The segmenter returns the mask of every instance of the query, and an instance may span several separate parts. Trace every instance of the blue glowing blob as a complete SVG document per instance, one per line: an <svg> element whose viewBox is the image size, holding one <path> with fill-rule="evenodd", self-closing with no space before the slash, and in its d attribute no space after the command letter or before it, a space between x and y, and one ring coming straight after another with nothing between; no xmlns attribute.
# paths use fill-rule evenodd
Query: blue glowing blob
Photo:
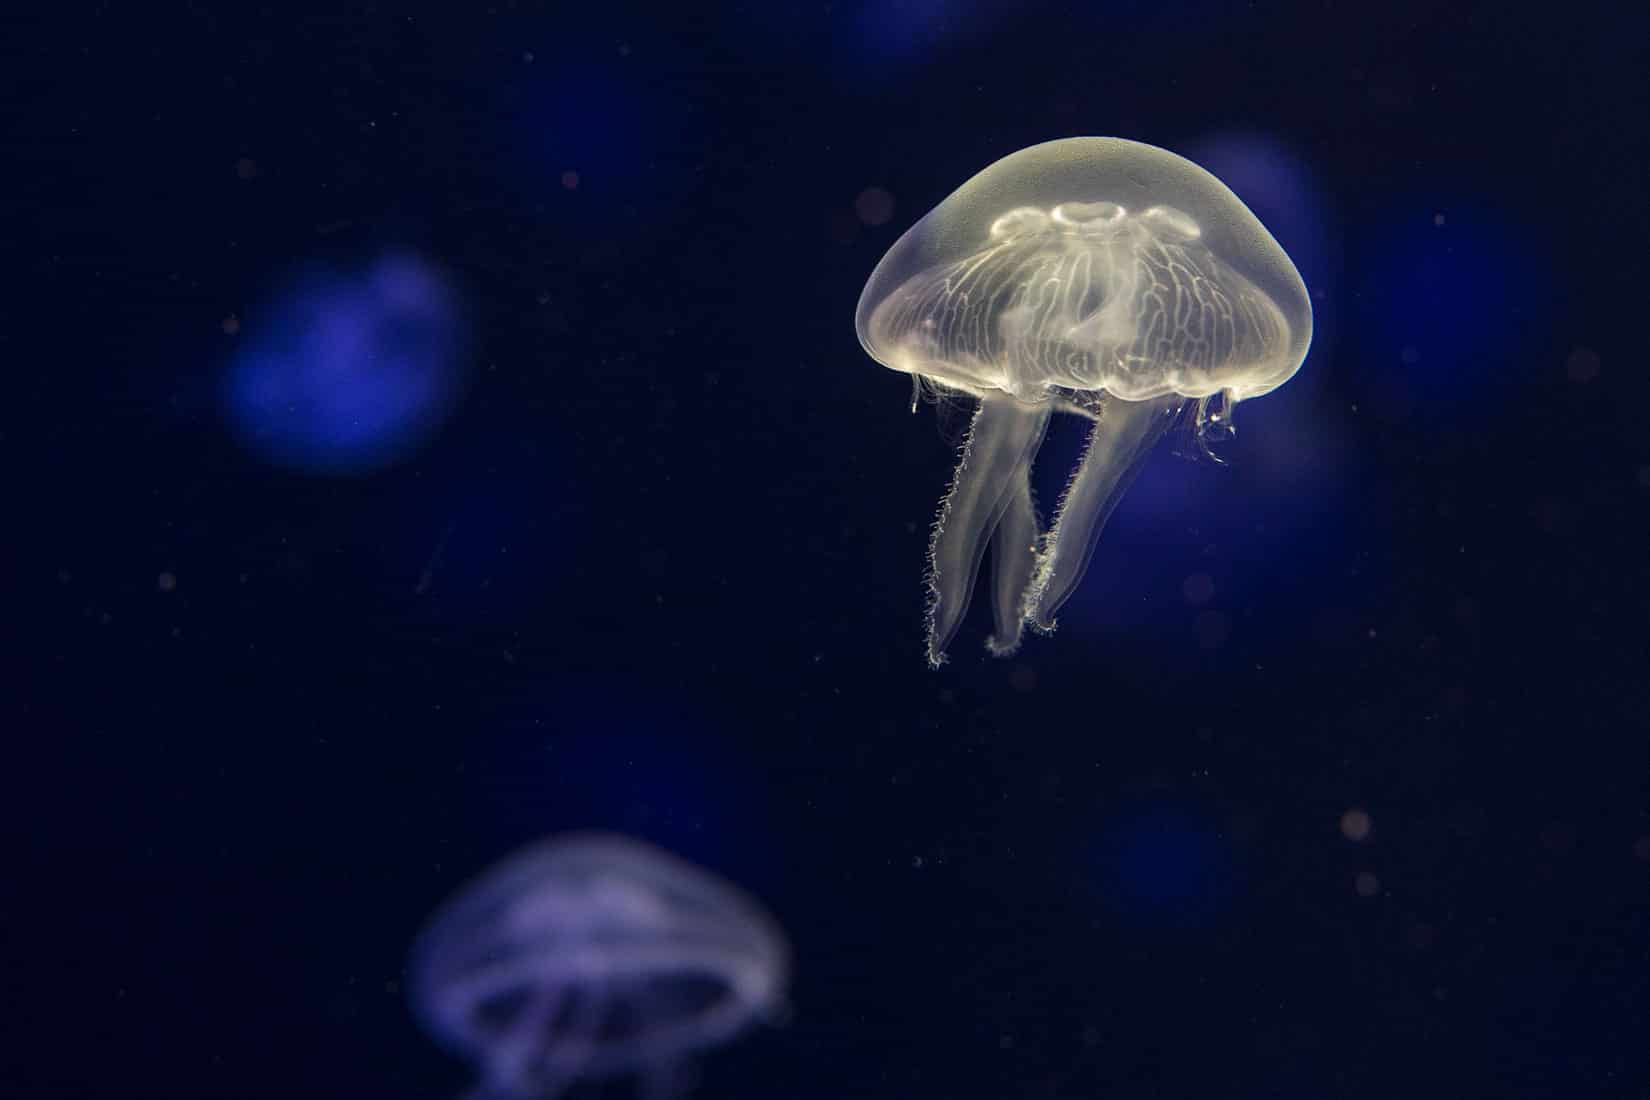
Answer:
<svg viewBox="0 0 1650 1100"><path fill-rule="evenodd" d="M1104 829L1099 850L1100 887L1110 908L1123 918L1149 926L1187 927L1203 924L1224 910L1236 883L1231 849L1217 826L1195 810L1171 804L1154 803L1131 808Z"/></svg>
<svg viewBox="0 0 1650 1100"><path fill-rule="evenodd" d="M273 465L309 473L362 474L389 466L426 441L446 419L461 384L462 327L455 294L434 268L407 254L392 254L355 273L324 271L301 279L283 298L247 319L243 346L229 368L223 392L224 412L233 431L247 449Z"/></svg>

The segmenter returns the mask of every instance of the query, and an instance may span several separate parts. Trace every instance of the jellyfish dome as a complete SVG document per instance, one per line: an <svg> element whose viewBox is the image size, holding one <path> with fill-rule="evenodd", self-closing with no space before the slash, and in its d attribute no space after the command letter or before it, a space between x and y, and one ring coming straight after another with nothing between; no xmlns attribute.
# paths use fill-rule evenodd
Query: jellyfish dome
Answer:
<svg viewBox="0 0 1650 1100"><path fill-rule="evenodd" d="M578 1081L620 1075L665 1073L694 1053L727 1040L753 1021L781 1011L789 956L782 933L757 902L711 875L644 843L608 834L574 834L532 845L481 876L435 914L415 944L409 973L413 1005L432 1036L480 1065L483 1095L548 1100Z"/></svg>
<svg viewBox="0 0 1650 1100"><path fill-rule="evenodd" d="M998 656L1016 651L1024 623L1046 632L1085 571L1101 527L1152 445L1187 407L1195 408L1199 440L1230 435L1232 406L1275 389L1299 370L1312 339L1312 311L1305 284L1281 246L1234 193L1197 164L1160 148L1116 138L1074 138L1028 147L985 168L911 227L874 268L858 303L855 328L870 356L936 391L968 395L980 402L929 547L928 656L937 667L962 620L986 545L992 546L995 631L987 647ZM1030 491L1030 465L1056 409L1093 420L1090 442L1046 532L1042 532Z"/></svg>

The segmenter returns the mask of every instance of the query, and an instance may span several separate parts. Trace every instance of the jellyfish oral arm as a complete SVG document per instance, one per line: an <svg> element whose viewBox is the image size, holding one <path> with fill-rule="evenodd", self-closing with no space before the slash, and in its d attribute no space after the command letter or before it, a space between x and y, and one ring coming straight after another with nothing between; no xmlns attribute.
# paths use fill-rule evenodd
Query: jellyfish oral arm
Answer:
<svg viewBox="0 0 1650 1100"><path fill-rule="evenodd" d="M1176 395L1141 401L1109 400L1092 431L1082 459L1061 498L1053 523L1043 540L1023 605L1024 620L1040 632L1049 633L1057 626L1054 616L1084 576L1105 522L1139 470L1151 448L1173 422L1185 399Z"/></svg>
<svg viewBox="0 0 1650 1100"><path fill-rule="evenodd" d="M1031 577L1036 521L1030 494L1029 476L1031 462L1047 428L1051 406L1025 404L1007 396L994 394L981 397L949 492L943 502L932 535L929 554L928 657L931 666L938 667L965 614L987 540L997 533L993 544L996 602L999 636L993 639L994 650L1001 641L1005 653L1017 642L1019 611L1025 582ZM1004 624L1005 597L1013 604L1007 619L1015 622L1011 642Z"/></svg>
<svg viewBox="0 0 1650 1100"><path fill-rule="evenodd" d="M987 650L995 657L1010 656L1017 651L1023 632L1025 595L1035 572L1040 532L1029 480L1030 456L1011 479L1001 518L989 544L993 565L992 593L995 630L986 643Z"/></svg>
<svg viewBox="0 0 1650 1100"><path fill-rule="evenodd" d="M553 987L532 994L527 1007L494 1049L489 1058L488 1075L491 1085L505 1095L522 1092L532 1081L534 1090L541 1095L553 1096L560 1091L562 1082L552 1079L546 1072L545 1037L562 1011L564 1003L570 995L568 990ZM565 1076L570 1081L577 1073L570 1073Z"/></svg>

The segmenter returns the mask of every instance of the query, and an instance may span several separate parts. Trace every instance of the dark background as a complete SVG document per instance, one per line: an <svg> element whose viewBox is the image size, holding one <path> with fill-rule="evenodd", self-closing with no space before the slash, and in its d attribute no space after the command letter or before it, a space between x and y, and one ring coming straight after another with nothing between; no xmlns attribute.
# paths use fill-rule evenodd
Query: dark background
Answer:
<svg viewBox="0 0 1650 1100"><path fill-rule="evenodd" d="M401 986L408 943L435 904L495 859L546 833L597 825L653 840L742 884L768 902L794 943L793 1016L703 1060L700 1097L1650 1097L1650 394L1645 365L1647 20L1625 5L1214 3L357 4L326 5L67 5L48 17L4 16L5 249L18 282L0 307L9 390L3 425L6 873L0 883L0 1091L11 1097L454 1097L472 1077L417 1030ZM942 671L923 666L922 554L965 411L908 408L908 383L862 353L851 320L863 279L900 232L976 171L1024 145L1077 134L1116 134L1182 151L1228 179L1296 259L1314 295L1318 339L1292 383L1241 408L1226 467L1159 451L1115 517L1059 633L993 662L978 603ZM422 440L362 465L320 434L277 454L248 444L220 397L237 364L302 359L304 325L394 255L452 290L432 340L402 330L361 399L387 401L399 369L453 369L462 382ZM1062 423L1042 453L1045 502L1077 453L1080 426Z"/></svg>

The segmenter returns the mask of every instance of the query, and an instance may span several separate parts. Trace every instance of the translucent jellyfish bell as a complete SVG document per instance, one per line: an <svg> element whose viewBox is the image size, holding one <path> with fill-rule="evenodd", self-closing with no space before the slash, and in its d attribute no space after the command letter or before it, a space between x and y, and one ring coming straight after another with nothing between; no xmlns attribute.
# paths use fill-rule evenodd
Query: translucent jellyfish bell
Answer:
<svg viewBox="0 0 1650 1100"><path fill-rule="evenodd" d="M1209 172L1164 149L1116 138L1074 138L1036 145L1001 159L976 175L910 228L878 263L859 300L855 327L870 356L939 390L974 396L980 402L929 546L928 657L937 667L962 620L987 543L992 548L995 630L987 649L999 656L1016 651L1026 622L1045 633L1086 570L1098 533L1148 451L1188 404L1195 402L1199 440L1230 435L1232 406L1278 387L1298 370L1311 343L1312 311L1305 284L1287 255L1240 199ZM1032 461L1055 409L1095 421L1082 461L1068 482L1047 532L1041 532L1028 480Z"/></svg>
<svg viewBox="0 0 1650 1100"><path fill-rule="evenodd" d="M666 853L633 840L601 833L555 838L522 851L480 877L437 912L418 939L409 971L413 1007L432 1036L480 1064L483 1079L476 1096L552 1098L579 1080L630 1074L662 1079L691 1054L728 1039L752 1021L781 1011L789 956L781 931L757 903L730 885Z"/></svg>

